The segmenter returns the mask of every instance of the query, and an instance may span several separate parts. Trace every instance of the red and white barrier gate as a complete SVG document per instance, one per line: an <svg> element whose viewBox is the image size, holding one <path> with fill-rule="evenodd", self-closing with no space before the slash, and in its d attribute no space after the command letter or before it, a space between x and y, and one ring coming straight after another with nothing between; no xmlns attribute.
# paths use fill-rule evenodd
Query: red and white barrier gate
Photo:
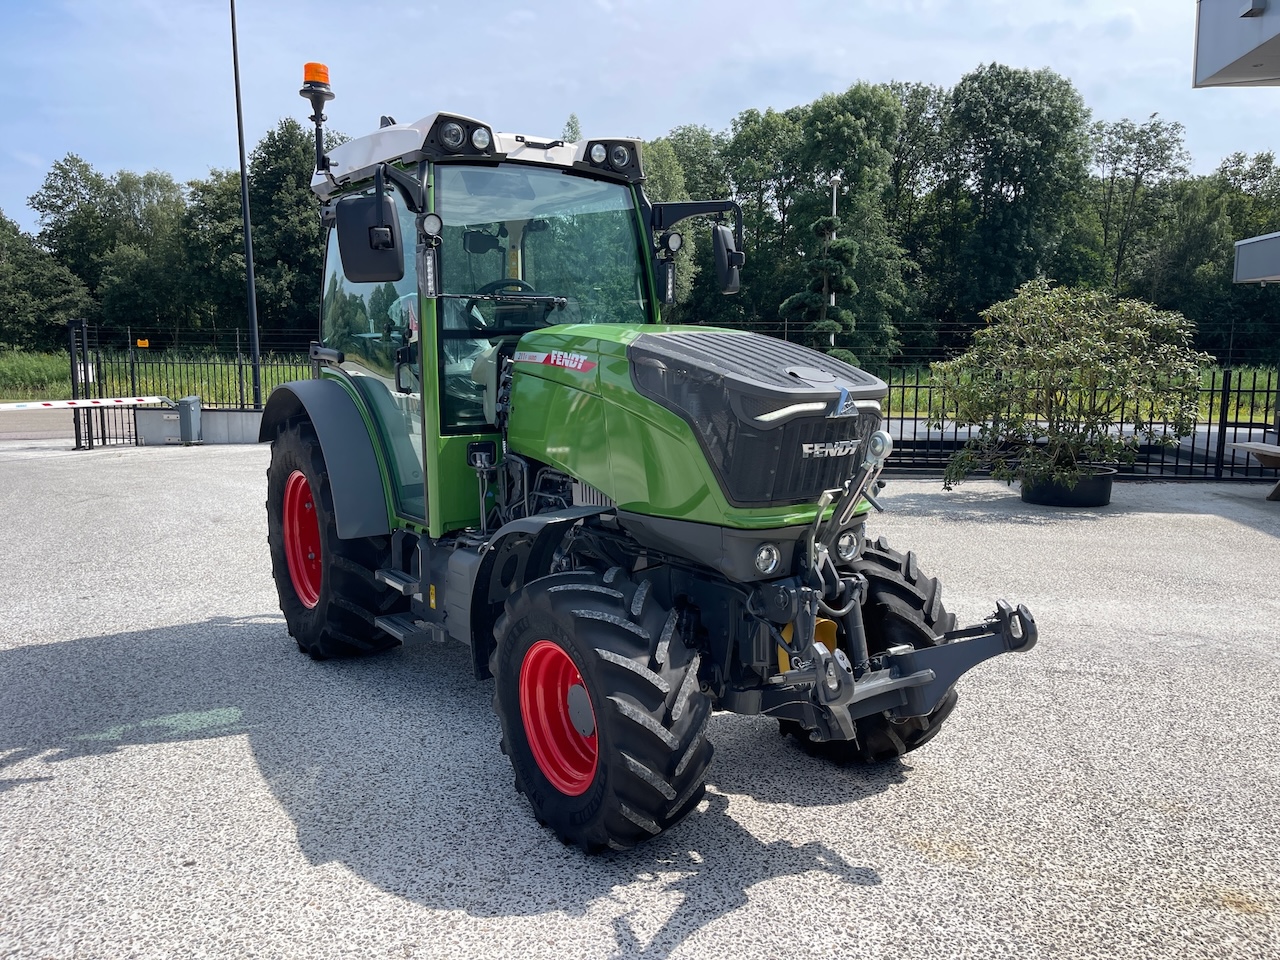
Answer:
<svg viewBox="0 0 1280 960"><path fill-rule="evenodd" d="M0 411L13 410L128 407L159 403L171 407L176 405L166 397L152 396L148 397L83 399L75 400L33 401L0 403Z"/></svg>

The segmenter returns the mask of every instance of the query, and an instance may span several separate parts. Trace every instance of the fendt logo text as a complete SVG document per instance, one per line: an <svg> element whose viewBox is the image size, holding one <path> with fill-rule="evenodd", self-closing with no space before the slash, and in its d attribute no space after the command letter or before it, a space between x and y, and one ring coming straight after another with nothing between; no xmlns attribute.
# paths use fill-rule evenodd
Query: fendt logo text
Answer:
<svg viewBox="0 0 1280 960"><path fill-rule="evenodd" d="M554 350L550 353L551 358L550 364L576 370L590 369L587 356L577 353Z"/></svg>
<svg viewBox="0 0 1280 960"><path fill-rule="evenodd" d="M850 456L856 451L859 441L855 440L844 440L836 442L806 443L802 444L802 458L831 458Z"/></svg>

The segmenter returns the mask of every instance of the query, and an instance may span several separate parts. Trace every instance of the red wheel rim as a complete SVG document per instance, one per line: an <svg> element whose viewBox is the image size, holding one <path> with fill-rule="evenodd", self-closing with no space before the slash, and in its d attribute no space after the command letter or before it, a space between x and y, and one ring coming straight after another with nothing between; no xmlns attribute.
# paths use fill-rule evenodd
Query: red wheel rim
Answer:
<svg viewBox="0 0 1280 960"><path fill-rule="evenodd" d="M579 796L587 790L594 778L599 755L594 713L579 670L566 652L550 640L539 640L526 652L521 668L519 685L521 714L530 748L542 773L558 791L567 796ZM577 706L576 717L571 714L571 694ZM582 732L587 725L590 733Z"/></svg>
<svg viewBox="0 0 1280 960"><path fill-rule="evenodd" d="M296 595L305 607L314 608L318 603L322 579L321 552L321 540L314 499L309 482L301 471L295 470L286 481L283 504L283 539L288 570Z"/></svg>

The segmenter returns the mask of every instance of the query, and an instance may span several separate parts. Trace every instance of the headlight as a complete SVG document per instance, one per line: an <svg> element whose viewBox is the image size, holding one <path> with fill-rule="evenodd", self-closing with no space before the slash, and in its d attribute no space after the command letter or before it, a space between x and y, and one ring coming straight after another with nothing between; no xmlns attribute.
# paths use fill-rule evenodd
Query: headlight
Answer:
<svg viewBox="0 0 1280 960"><path fill-rule="evenodd" d="M461 124L450 120L440 128L440 138L444 147L451 151L460 150L465 140L465 131Z"/></svg>
<svg viewBox="0 0 1280 960"><path fill-rule="evenodd" d="M763 543L756 549L754 560L757 571L761 574L767 576L777 572L781 562L781 553L778 547L772 543Z"/></svg>
<svg viewBox="0 0 1280 960"><path fill-rule="evenodd" d="M604 163L607 157L608 153L606 146L601 143L596 143L591 147L590 154L590 159L593 164L599 165Z"/></svg>
<svg viewBox="0 0 1280 960"><path fill-rule="evenodd" d="M631 158L629 149L625 145L619 144L615 144L610 151L609 156L610 163L616 170L621 170L628 166Z"/></svg>
<svg viewBox="0 0 1280 960"><path fill-rule="evenodd" d="M838 538L836 544L836 551L839 558L844 562L849 563L853 561L857 555L859 539L857 534L852 531L844 531Z"/></svg>
<svg viewBox="0 0 1280 960"><path fill-rule="evenodd" d="M483 127L480 127L473 131L471 138L472 145L478 150L483 151L487 150L490 145L492 140L489 130Z"/></svg>

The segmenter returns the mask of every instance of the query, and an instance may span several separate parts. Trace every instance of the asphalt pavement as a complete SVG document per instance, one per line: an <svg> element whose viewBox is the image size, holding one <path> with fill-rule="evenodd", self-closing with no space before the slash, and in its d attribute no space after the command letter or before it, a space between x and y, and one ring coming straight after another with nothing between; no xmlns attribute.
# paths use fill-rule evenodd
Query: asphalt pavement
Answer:
<svg viewBox="0 0 1280 960"><path fill-rule="evenodd" d="M1006 486L978 481L945 493L936 480L891 481L872 527L944 580L947 605L969 623L991 612L997 595L1030 605L1042 630L1036 650L987 662L961 681L960 705L939 738L902 761L875 768L837 768L802 754L767 719L716 715L707 801L681 826L636 851L588 859L538 826L513 784L491 707L492 684L474 682L462 646L421 644L368 660L312 663L286 635L270 577L263 506L268 449L254 446L115 448L74 453L64 439L0 441L0 958L612 957L1105 958L1278 958L1280 942L1280 504L1264 501L1268 484L1118 484L1110 507L1076 512L1024 505Z"/></svg>

